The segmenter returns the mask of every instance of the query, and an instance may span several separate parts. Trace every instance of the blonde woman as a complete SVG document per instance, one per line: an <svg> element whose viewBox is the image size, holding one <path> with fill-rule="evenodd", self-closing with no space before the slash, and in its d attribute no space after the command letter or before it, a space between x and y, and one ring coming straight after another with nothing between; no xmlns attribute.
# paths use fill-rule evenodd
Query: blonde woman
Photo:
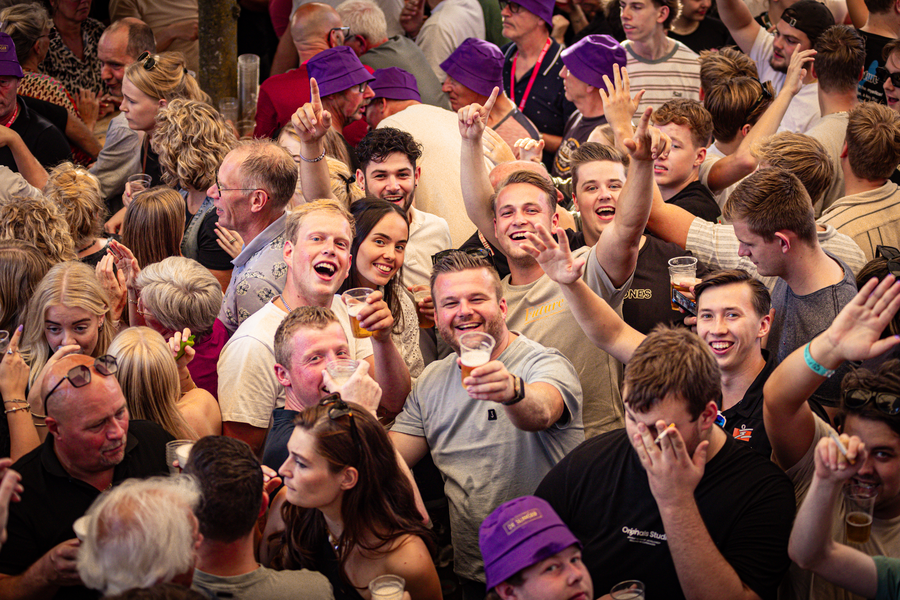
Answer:
<svg viewBox="0 0 900 600"><path fill-rule="evenodd" d="M64 162L51 170L48 181L43 191L46 198L54 203L62 210L65 220L68 224L76 252L79 260L91 266L96 266L105 254L110 239L102 237L103 230L102 226L107 210L102 199L98 180L84 168L75 166L72 162Z"/></svg>
<svg viewBox="0 0 900 600"><path fill-rule="evenodd" d="M156 116L156 127L151 143L153 150L158 153L163 182L167 185L180 190L185 199L187 224L181 244L181 255L198 261L214 275L224 291L230 281L232 266L230 256L216 236L218 218L212 198L207 195L207 190L215 183L217 170L226 156L238 143L232 130L217 111L208 104L194 100L175 99L159 110Z"/></svg>
<svg viewBox="0 0 900 600"><path fill-rule="evenodd" d="M121 332L113 341L108 352L117 358L118 368L116 374L126 400L131 418L149 420L158 424L178 439L198 439L206 435L221 435L221 415L216 400L205 390L195 387L185 366L194 353L187 351L177 365L170 346L159 333L148 327L132 327Z"/></svg>
<svg viewBox="0 0 900 600"><path fill-rule="evenodd" d="M95 357L105 355L113 338L116 324L108 298L93 269L85 264L75 260L54 265L37 286L28 305L21 345L21 354L30 367L29 384L31 388L28 398L35 423L42 438L46 435L43 419L46 415L40 390L40 383L46 370L62 357L74 353Z"/></svg>
<svg viewBox="0 0 900 600"><path fill-rule="evenodd" d="M26 241L36 246L53 264L76 259L74 243L64 216L55 203L42 197L14 196L8 198L0 198L0 240L17 239Z"/></svg>
<svg viewBox="0 0 900 600"><path fill-rule="evenodd" d="M124 114L129 127L133 130L144 133L140 158L141 173L151 176L151 185L159 185L162 181L162 173L158 156L149 143L155 134L157 112L175 99L187 99L210 103L210 97L201 90L196 80L188 72L183 54L175 52L166 52L159 54L144 52L137 61L126 67L122 85L123 100L120 109ZM117 232L124 217L124 211L120 211L104 226L107 232ZM131 202L130 186L126 185L123 201L126 206Z"/></svg>

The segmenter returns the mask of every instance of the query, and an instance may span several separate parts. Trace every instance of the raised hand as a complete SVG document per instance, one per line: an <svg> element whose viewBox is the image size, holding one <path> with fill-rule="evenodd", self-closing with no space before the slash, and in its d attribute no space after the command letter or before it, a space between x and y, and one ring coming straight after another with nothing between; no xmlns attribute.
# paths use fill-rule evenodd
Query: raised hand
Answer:
<svg viewBox="0 0 900 600"><path fill-rule="evenodd" d="M190 328L186 328L181 332L176 331L173 336L168 339L168 343L174 359L179 368L185 368L193 359L196 353L192 345L185 344L183 352L181 346L182 341L187 342L191 335Z"/></svg>
<svg viewBox="0 0 900 600"><path fill-rule="evenodd" d="M802 51L795 51L791 58L783 87L789 93L796 95L803 86L803 80L806 76L808 72L806 66L811 65L817 52L814 50L811 49Z"/></svg>
<svg viewBox="0 0 900 600"><path fill-rule="evenodd" d="M657 128L649 126L653 108L648 107L645 111L633 136L622 141L630 156L635 160L650 161L667 155L671 146L671 139Z"/></svg>
<svg viewBox="0 0 900 600"><path fill-rule="evenodd" d="M96 275L101 285L106 292L110 301L113 311L114 317L118 320L124 311L127 300L127 282L125 273L120 269L114 270L115 258L112 254L108 253L102 257L95 268Z"/></svg>
<svg viewBox="0 0 900 600"><path fill-rule="evenodd" d="M127 288L133 288L136 279L140 272L140 267L132 252L124 245L114 240L109 242L108 252L114 257L116 268L125 273L124 274Z"/></svg>
<svg viewBox="0 0 900 600"><path fill-rule="evenodd" d="M463 139L470 140L480 140L486 126L488 118L499 94L499 88L495 87L484 106L474 103L461 108L458 112L460 133Z"/></svg>
<svg viewBox="0 0 900 600"><path fill-rule="evenodd" d="M522 244L522 248L537 260L543 270L553 282L565 285L573 283L581 277L585 262L584 258L575 259L571 252L567 236L563 229L557 227L556 232L559 242L554 239L543 225L538 222L535 226L536 233L525 232L527 242Z"/></svg>
<svg viewBox="0 0 900 600"><path fill-rule="evenodd" d="M407 0L404 5L399 17L399 21L401 26L410 37L415 38L418 34L424 22L424 8L425 0Z"/></svg>
<svg viewBox="0 0 900 600"><path fill-rule="evenodd" d="M846 452L846 456L839 449L836 441L829 436L820 439L815 450L815 476L821 480L829 480L840 482L847 480L857 474L867 459L868 451L859 437L842 434L839 439Z"/></svg>
<svg viewBox="0 0 900 600"><path fill-rule="evenodd" d="M543 139L537 140L530 138L524 138L516 141L513 146L513 150L517 153L519 160L538 162L542 162L542 155L545 144Z"/></svg>
<svg viewBox="0 0 900 600"><path fill-rule="evenodd" d="M611 82L608 76L604 74L603 79L607 89L598 90L603 104L606 119L615 130L619 127L630 126L632 118L640 103L644 90L639 91L633 98L630 94L630 84L627 69L614 65L613 74L615 78Z"/></svg>
<svg viewBox="0 0 900 600"><path fill-rule="evenodd" d="M870 279L860 290L853 300L844 307L824 333L825 341L831 344L833 351L844 360L865 360L882 354L900 343L900 338L893 336L881 340L882 333L900 307L900 284L893 275L888 275L881 283L875 278Z"/></svg>
<svg viewBox="0 0 900 600"><path fill-rule="evenodd" d="M23 328L21 324L14 332L7 349L0 362L0 395L4 400L25 399L30 370L18 350Z"/></svg>
<svg viewBox="0 0 900 600"><path fill-rule="evenodd" d="M310 85L311 98L309 102L300 107L291 118L292 124L301 141L307 144L312 144L323 138L331 126L332 118L331 113L323 108L318 85L315 78L310 78Z"/></svg>
<svg viewBox="0 0 900 600"><path fill-rule="evenodd" d="M516 160L516 157L512 149L509 145L496 131L487 126L483 131L482 144L485 156L495 165Z"/></svg>
<svg viewBox="0 0 900 600"><path fill-rule="evenodd" d="M658 421L653 428L641 423L637 423L637 433L632 437L631 441L647 474L651 491L658 505L680 506L693 500L693 494L704 472L709 442L705 440L698 445L692 457L688 452L683 438L676 428L667 428L665 421ZM654 439L665 431L657 445Z"/></svg>

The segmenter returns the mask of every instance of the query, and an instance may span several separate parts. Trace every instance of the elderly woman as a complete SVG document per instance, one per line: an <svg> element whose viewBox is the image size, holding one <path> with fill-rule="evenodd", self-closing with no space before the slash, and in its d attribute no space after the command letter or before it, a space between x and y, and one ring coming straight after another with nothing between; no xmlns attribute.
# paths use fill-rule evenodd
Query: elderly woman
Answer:
<svg viewBox="0 0 900 600"><path fill-rule="evenodd" d="M233 132L216 109L205 103L194 100L174 99L156 114L156 125L151 145L158 155L163 180L167 185L180 189L186 201L186 224L181 245L181 255L196 260L210 271L225 289L229 283L232 269L231 257L218 242L216 234L217 213L212 199L207 194L207 190L215 183L217 170L226 155L238 144Z"/></svg>
<svg viewBox="0 0 900 600"><path fill-rule="evenodd" d="M88 17L91 6L91 0L44 0L53 21L53 25L49 32L49 51L40 66L40 70L63 83L72 93L83 88L97 94L104 92L101 76L101 67L97 52L98 44L104 28L102 23Z"/></svg>
<svg viewBox="0 0 900 600"><path fill-rule="evenodd" d="M110 239L102 237L102 226L106 211L106 207L101 197L99 183L96 178L85 169L67 162L59 165L50 172L48 182L43 191L46 198L57 205L62 211L65 220L68 224L75 248L79 260L91 266L96 266L105 255Z"/></svg>
<svg viewBox="0 0 900 600"><path fill-rule="evenodd" d="M216 318L222 303L223 293L217 281L210 272L194 260L181 257L173 257L148 266L141 271L135 282L137 316L148 326L168 338L188 328L195 337L193 349L195 358L186 365L191 377L196 385L217 397L218 376L216 369L219 355L228 339L227 331Z"/></svg>

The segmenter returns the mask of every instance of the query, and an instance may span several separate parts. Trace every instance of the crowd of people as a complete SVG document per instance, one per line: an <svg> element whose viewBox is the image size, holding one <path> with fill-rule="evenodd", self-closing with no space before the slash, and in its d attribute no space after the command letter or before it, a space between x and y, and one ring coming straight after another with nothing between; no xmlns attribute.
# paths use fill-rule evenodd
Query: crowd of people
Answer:
<svg viewBox="0 0 900 600"><path fill-rule="evenodd" d="M615 586L652 599L900 599L900 10L887 0L717 0L449 0L241 1L243 20L263 18L263 71L252 134L222 114L196 74L214 57L199 54L197 2L47 0L46 4L6 2L0 15L0 398L0 598L246 598L375 599L370 583L398 575L405 600L587 600L611 598ZM673 285L671 261L695 263L695 275ZM490 342L476 363L464 357L464 348L477 336Z"/></svg>

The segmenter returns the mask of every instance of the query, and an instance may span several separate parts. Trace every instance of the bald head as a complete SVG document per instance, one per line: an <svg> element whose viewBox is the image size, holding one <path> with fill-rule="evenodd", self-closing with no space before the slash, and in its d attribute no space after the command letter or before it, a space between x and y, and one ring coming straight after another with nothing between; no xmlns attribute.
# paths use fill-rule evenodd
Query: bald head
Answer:
<svg viewBox="0 0 900 600"><path fill-rule="evenodd" d="M307 60L319 52L344 42L340 33L336 31L332 34L333 29L341 27L341 18L335 9L325 4L313 2L301 5L292 15L290 29L291 35L302 61ZM332 35L338 36L332 39Z"/></svg>
<svg viewBox="0 0 900 600"><path fill-rule="evenodd" d="M114 396L121 397L122 393L115 375L105 376L98 373L94 367L95 358L81 354L71 354L61 359L52 366L44 377L41 386L41 394L44 399L50 393L49 401L45 401L45 415L51 409L52 415L58 418L62 414L67 414L69 407L78 407L84 394L91 393L102 388L102 393ZM90 382L85 386L77 387L73 386L71 381L61 381L67 377L70 370L78 366L84 366L90 369Z"/></svg>
<svg viewBox="0 0 900 600"><path fill-rule="evenodd" d="M518 160L499 164L493 168L489 176L491 185L495 189L511 174L516 171L521 171L523 170L533 172L543 177L548 181L551 181L549 173L542 164L531 161L526 161Z"/></svg>

